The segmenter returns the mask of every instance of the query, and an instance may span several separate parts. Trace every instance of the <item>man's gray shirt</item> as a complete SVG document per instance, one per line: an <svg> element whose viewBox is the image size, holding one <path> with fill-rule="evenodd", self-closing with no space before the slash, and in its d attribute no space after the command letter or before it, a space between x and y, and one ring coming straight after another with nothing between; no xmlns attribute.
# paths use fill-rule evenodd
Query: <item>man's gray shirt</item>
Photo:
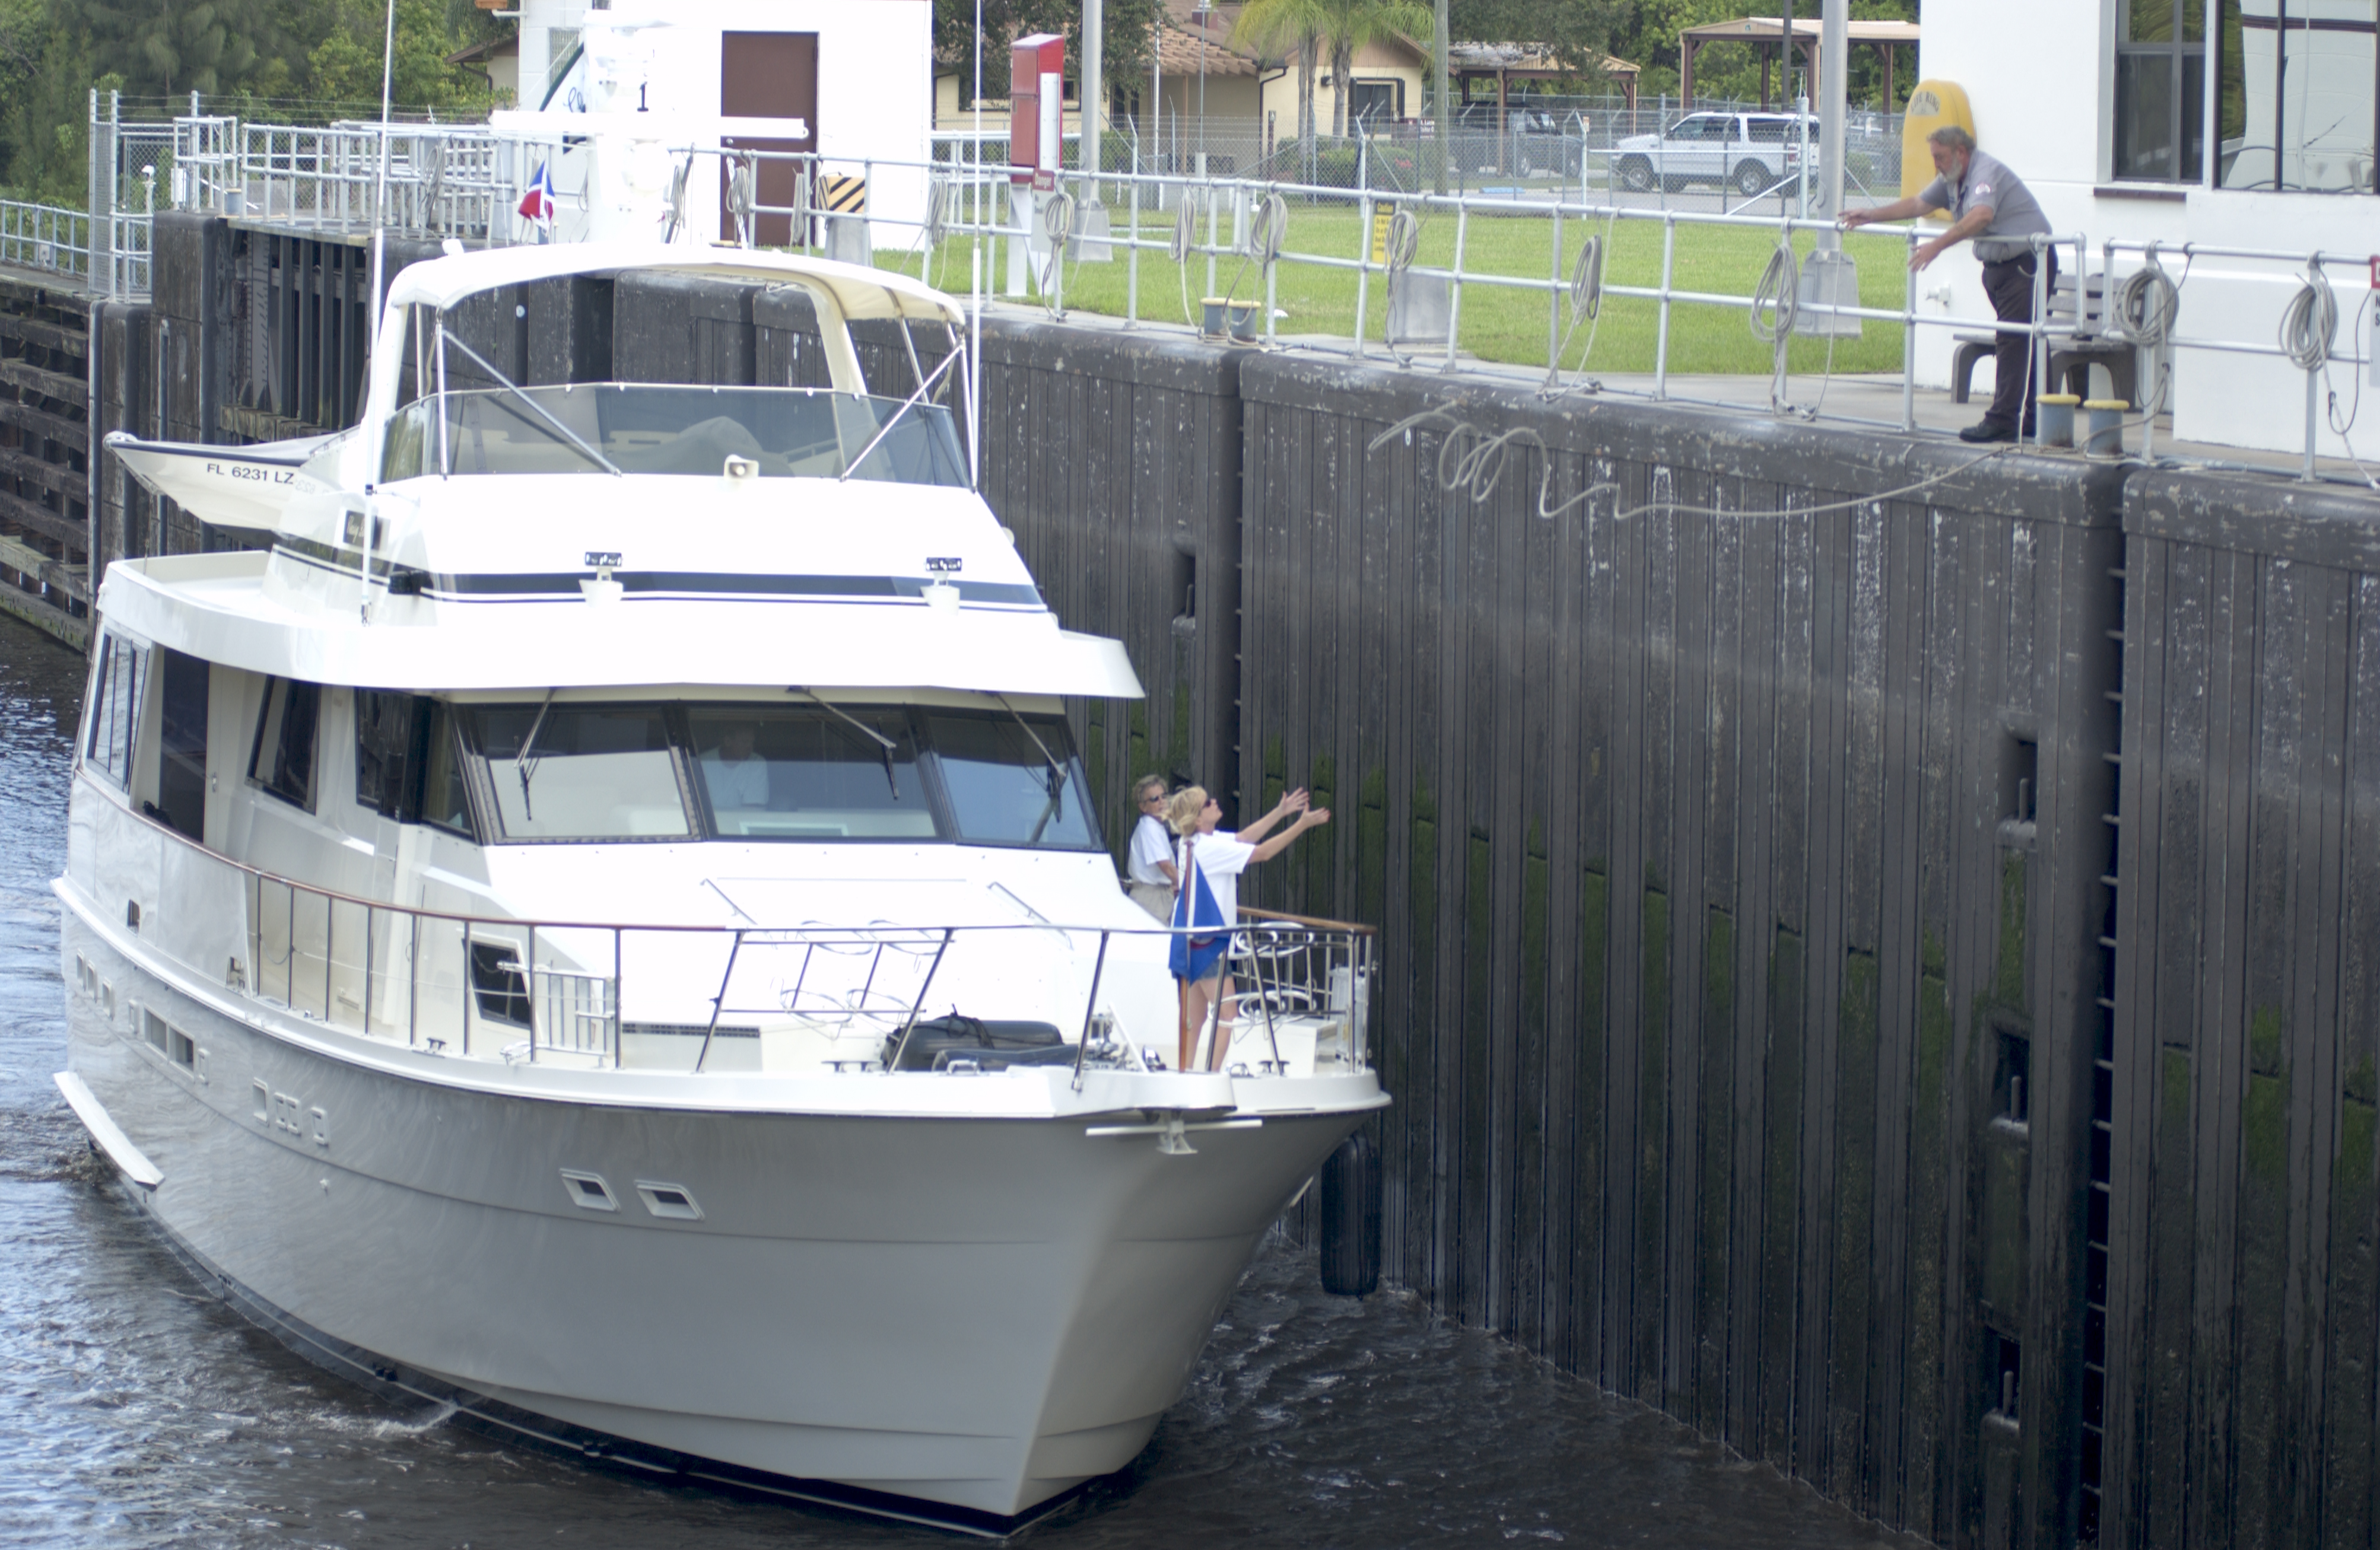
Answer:
<svg viewBox="0 0 2380 1550"><path fill-rule="evenodd" d="M1971 152L1963 177L1954 188L1945 176L1937 176L1917 197L1927 208L1948 210L1954 223L1975 207L1990 207L1993 218L1973 241L1977 259L1989 263L2020 257L2031 250L2030 236L2051 232L2043 211L2022 181L2003 163L1978 149Z"/></svg>

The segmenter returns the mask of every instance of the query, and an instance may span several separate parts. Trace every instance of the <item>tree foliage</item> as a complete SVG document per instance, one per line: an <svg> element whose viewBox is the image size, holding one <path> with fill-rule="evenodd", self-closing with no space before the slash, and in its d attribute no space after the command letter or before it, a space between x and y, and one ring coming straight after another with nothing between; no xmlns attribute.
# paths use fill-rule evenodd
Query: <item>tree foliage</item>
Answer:
<svg viewBox="0 0 2380 1550"><path fill-rule="evenodd" d="M1613 42L1633 15L1647 4L1658 4L1659 0L1453 0L1450 6L1450 31L1456 42L1518 43L1542 49L1588 79L1599 76L1598 63L1608 55L1633 58Z"/></svg>
<svg viewBox="0 0 2380 1550"><path fill-rule="evenodd" d="M0 180L11 193L46 202L80 206L87 195L90 91L120 91L128 99L178 99L195 90L209 98L208 109L249 116L287 111L293 100L355 115L380 102L386 0L0 0ZM446 62L447 55L471 43L506 33L512 26L463 0L397 0L393 106L476 112L492 104L487 76Z"/></svg>
<svg viewBox="0 0 2380 1550"><path fill-rule="evenodd" d="M1061 33L1066 36L1068 78L1078 79L1081 14L1079 0L983 0L981 79L987 99L1006 100L1010 87L1010 46L1014 39L1037 33ZM1102 68L1109 88L1131 91L1148 76L1160 0L1102 0ZM934 0L934 51L938 65L960 69L960 102L969 102L974 81L977 13L975 0Z"/></svg>

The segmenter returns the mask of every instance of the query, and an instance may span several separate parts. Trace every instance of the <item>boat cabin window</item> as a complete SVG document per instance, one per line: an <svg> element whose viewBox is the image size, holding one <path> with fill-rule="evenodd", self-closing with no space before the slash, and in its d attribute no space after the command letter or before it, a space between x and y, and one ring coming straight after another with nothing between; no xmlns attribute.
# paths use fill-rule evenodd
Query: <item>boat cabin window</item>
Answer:
<svg viewBox="0 0 2380 1550"><path fill-rule="evenodd" d="M550 703L481 708L468 711L475 746L484 760L499 840L687 837L694 833L666 716L657 708Z"/></svg>
<svg viewBox="0 0 2380 1550"><path fill-rule="evenodd" d="M691 738L714 833L722 837L829 840L911 838L931 840L937 835L934 816L917 767L918 752L905 713L858 708L839 715L821 708L781 709L715 707L689 712Z"/></svg>
<svg viewBox="0 0 2380 1550"><path fill-rule="evenodd" d="M795 842L941 842L1090 851L1101 845L1065 720L1057 716L915 710L907 708L746 702L669 706L529 703L458 708L480 810L494 812L492 842L705 838ZM434 792L442 780L434 761L425 788Z"/></svg>
<svg viewBox="0 0 2380 1550"><path fill-rule="evenodd" d="M416 400L394 416L387 430L382 477L388 481L428 475L502 475L609 472L719 477L731 457L747 461L762 478L853 478L965 488L965 462L950 410L944 406L803 388L570 384L450 393Z"/></svg>
<svg viewBox="0 0 2380 1550"><path fill-rule="evenodd" d="M928 720L959 838L972 842L1074 849L1096 844L1096 833L1084 800L1084 782L1072 759L1062 721L1055 719L937 714Z"/></svg>
<svg viewBox="0 0 2380 1550"><path fill-rule="evenodd" d="M310 812L314 809L315 744L320 705L320 684L275 677L268 682L251 757L249 778L273 795Z"/></svg>
<svg viewBox="0 0 2380 1550"><path fill-rule="evenodd" d="M407 763L415 734L418 697L407 694L359 689L354 695L354 714L357 743L355 790L357 804L390 817L402 817L407 805Z"/></svg>
<svg viewBox="0 0 2380 1550"><path fill-rule="evenodd" d="M87 739L84 751L87 767L96 769L118 787L128 787L148 669L149 648L111 631L103 636L98 654L90 705L86 713Z"/></svg>
<svg viewBox="0 0 2380 1550"><path fill-rule="evenodd" d="M443 702L431 701L423 726L420 759L422 770L419 816L421 822L470 839L476 836L453 711Z"/></svg>
<svg viewBox="0 0 2380 1550"><path fill-rule="evenodd" d="M420 822L470 838L475 836L462 759L456 747L454 719L446 704L426 696L375 690L355 692L356 769L355 788L357 804L403 823Z"/></svg>
<svg viewBox="0 0 2380 1550"><path fill-rule="evenodd" d="M157 817L193 841L203 842L211 667L206 661L166 648L158 650L161 708L160 757L155 804Z"/></svg>

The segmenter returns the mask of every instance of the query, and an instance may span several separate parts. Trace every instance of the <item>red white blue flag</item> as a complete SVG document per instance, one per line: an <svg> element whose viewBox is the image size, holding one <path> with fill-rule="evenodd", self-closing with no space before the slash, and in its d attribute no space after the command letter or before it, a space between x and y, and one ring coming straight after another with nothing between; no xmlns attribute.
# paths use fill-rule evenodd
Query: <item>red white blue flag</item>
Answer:
<svg viewBox="0 0 2380 1550"><path fill-rule="evenodd" d="M541 231L550 231L557 209L549 168L546 163L540 163L527 192L518 206L518 213L534 224Z"/></svg>

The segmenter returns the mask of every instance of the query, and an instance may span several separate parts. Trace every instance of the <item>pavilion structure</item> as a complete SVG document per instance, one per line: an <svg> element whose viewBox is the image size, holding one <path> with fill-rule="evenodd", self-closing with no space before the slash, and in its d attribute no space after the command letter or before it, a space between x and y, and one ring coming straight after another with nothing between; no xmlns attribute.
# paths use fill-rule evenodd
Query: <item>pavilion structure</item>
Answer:
<svg viewBox="0 0 2380 1550"><path fill-rule="evenodd" d="M1513 83L1538 83L1575 79L1581 72L1566 67L1549 54L1524 44L1488 42L1453 42L1449 49L1450 79L1457 102L1472 101L1475 83L1492 83L1500 123L1507 119ZM1598 69L1619 89L1630 112L1636 106L1637 65L1608 56L1597 62Z"/></svg>
<svg viewBox="0 0 2380 1550"><path fill-rule="evenodd" d="M1703 48L1714 43L1744 43L1758 52L1761 61L1763 107L1770 105L1772 62L1782 59L1787 24L1779 18L1745 18L1689 28L1681 32L1681 97L1690 112L1694 99L1695 57ZM1884 112L1894 112L1893 74L1897 52L1901 46L1915 50L1920 37L1919 23L1902 21L1853 19L1848 23L1848 41L1853 48L1865 44L1880 50L1885 83ZM1817 18L1797 18L1790 24L1794 44L1811 79L1816 79L1820 71L1821 23Z"/></svg>

